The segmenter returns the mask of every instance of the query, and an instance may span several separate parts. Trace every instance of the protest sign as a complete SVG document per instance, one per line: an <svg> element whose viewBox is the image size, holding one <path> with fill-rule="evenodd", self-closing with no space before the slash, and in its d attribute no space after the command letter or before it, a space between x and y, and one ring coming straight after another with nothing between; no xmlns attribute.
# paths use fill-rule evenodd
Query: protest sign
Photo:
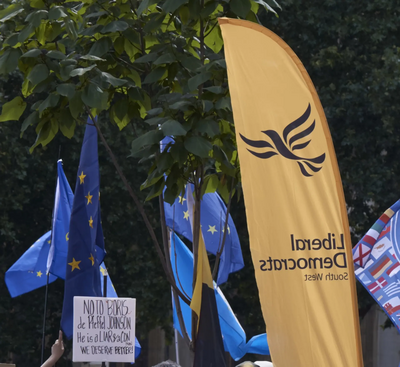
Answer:
<svg viewBox="0 0 400 367"><path fill-rule="evenodd" d="M73 362L134 362L135 352L135 312L136 300L131 298L113 298L91 297L74 297L73 351Z"/></svg>

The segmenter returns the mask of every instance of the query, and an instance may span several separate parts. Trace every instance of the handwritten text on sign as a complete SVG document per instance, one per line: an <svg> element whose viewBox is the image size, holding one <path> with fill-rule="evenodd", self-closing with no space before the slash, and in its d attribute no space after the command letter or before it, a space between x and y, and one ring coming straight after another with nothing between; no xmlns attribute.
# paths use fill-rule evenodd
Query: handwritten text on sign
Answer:
<svg viewBox="0 0 400 367"><path fill-rule="evenodd" d="M74 297L74 314L73 337L73 362L94 362L98 361L113 362L134 362L135 350L135 312L136 300L131 298L111 298L89 297Z"/></svg>

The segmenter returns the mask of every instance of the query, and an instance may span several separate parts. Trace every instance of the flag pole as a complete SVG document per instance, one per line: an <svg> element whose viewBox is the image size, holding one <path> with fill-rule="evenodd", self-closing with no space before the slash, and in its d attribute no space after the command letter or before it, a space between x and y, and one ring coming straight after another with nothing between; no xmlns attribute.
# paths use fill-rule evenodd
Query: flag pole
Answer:
<svg viewBox="0 0 400 367"><path fill-rule="evenodd" d="M45 298L44 306L43 323L42 338L41 359L41 365L43 364L44 360L45 339L46 317L47 312L48 290L50 272L49 259L48 257L47 269L46 273L47 273L46 283ZM52 242L53 238L53 222L55 214L54 211L54 207L53 209L51 225L51 235L50 239ZM59 151L57 163L57 165L59 161L63 162L60 158L61 150L61 146L59 146ZM57 194L58 171L57 167L56 182L56 196Z"/></svg>
<svg viewBox="0 0 400 367"><path fill-rule="evenodd" d="M47 271L47 277L45 295L44 309L43 320L42 341L41 356L41 365L43 364L44 358L45 339L46 318L47 308L48 290L49 278L49 274Z"/></svg>
<svg viewBox="0 0 400 367"><path fill-rule="evenodd" d="M103 273L103 297L107 297L107 278L108 272L105 265L104 266L105 271ZM103 360L102 365L102 367L106 367L106 364Z"/></svg>

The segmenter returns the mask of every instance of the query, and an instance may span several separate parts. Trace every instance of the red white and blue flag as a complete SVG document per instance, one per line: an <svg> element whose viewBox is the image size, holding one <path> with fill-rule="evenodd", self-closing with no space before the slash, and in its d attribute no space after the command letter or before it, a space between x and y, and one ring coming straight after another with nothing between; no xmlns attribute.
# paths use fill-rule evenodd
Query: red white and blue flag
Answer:
<svg viewBox="0 0 400 367"><path fill-rule="evenodd" d="M353 258L356 278L361 282L375 300L386 313L396 327L400 332L400 264L398 260L400 257L400 200L393 205L381 216L353 249Z"/></svg>

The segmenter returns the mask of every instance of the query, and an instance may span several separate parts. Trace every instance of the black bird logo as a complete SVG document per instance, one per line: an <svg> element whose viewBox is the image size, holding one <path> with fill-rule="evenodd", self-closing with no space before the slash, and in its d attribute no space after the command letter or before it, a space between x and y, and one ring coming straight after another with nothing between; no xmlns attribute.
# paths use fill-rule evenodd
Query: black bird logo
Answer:
<svg viewBox="0 0 400 367"><path fill-rule="evenodd" d="M285 158L297 161L302 174L307 177L311 177L315 173L321 170L325 157L325 153L315 158L306 158L298 156L293 152L306 148L312 140L310 139L304 142L298 142L300 139L307 138L313 131L315 127L315 119L311 125L302 130L303 126L307 121L311 113L311 106L309 104L304 114L286 126L283 131L283 140L276 131L272 130L261 131L268 136L272 142L269 142L265 140L251 140L239 133L240 136L244 142L253 148L266 148L268 151L258 152L247 148L248 151L255 156L262 159L266 159L279 154Z"/></svg>

